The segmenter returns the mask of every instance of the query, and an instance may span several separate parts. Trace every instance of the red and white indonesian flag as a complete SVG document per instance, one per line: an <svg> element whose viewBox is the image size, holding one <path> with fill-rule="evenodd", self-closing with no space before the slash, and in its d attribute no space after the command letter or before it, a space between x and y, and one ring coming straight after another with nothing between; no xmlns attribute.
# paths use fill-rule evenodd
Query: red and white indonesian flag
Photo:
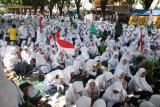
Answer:
<svg viewBox="0 0 160 107"><path fill-rule="evenodd" d="M71 43L68 41L60 39L60 32L56 32L56 44L58 48L58 50L64 50L67 54L74 55L75 53L75 46Z"/></svg>
<svg viewBox="0 0 160 107"><path fill-rule="evenodd" d="M139 45L140 52L143 52L143 40L142 29L140 33L141 34L140 37L140 47Z"/></svg>

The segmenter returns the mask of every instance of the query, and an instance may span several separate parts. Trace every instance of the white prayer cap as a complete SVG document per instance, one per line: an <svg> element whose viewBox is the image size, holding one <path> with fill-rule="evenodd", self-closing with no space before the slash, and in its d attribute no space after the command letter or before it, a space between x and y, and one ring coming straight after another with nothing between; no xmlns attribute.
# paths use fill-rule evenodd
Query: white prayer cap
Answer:
<svg viewBox="0 0 160 107"><path fill-rule="evenodd" d="M91 105L91 98L89 97L83 96L79 98L76 103L76 107L90 107Z"/></svg>
<svg viewBox="0 0 160 107"><path fill-rule="evenodd" d="M93 107L106 107L106 104L104 100L103 99L99 99L95 101L93 105Z"/></svg>
<svg viewBox="0 0 160 107"><path fill-rule="evenodd" d="M151 102L145 101L141 103L139 107L155 107Z"/></svg>
<svg viewBox="0 0 160 107"><path fill-rule="evenodd" d="M73 83L73 87L76 93L80 92L84 90L84 87L83 82L79 81L77 81Z"/></svg>

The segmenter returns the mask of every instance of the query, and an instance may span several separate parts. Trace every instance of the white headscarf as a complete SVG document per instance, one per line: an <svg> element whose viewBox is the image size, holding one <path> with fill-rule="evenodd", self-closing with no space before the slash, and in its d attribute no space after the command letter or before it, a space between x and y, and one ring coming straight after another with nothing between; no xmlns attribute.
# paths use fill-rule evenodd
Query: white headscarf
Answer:
<svg viewBox="0 0 160 107"><path fill-rule="evenodd" d="M98 97L100 94L100 90L97 83L94 79L90 79L87 84L85 88L85 90L86 90L88 95L87 96L91 97L91 94L90 83L95 83L95 86L94 93L95 91Z"/></svg>
<svg viewBox="0 0 160 107"><path fill-rule="evenodd" d="M74 72L76 74L77 73L75 69L71 64L70 66L66 67L63 71L63 76L69 83L71 79L71 73Z"/></svg>
<svg viewBox="0 0 160 107"><path fill-rule="evenodd" d="M122 57L119 64L117 66L115 72L117 72L117 69L120 69L124 71L125 75L131 78L132 78L132 76L129 66L128 59L126 57ZM127 62L124 66L122 62L125 60L127 60Z"/></svg>
<svg viewBox="0 0 160 107"><path fill-rule="evenodd" d="M89 97L83 96L79 98L76 103L76 107L91 107L91 98Z"/></svg>
<svg viewBox="0 0 160 107"><path fill-rule="evenodd" d="M127 98L127 93L123 88L122 84L120 82L116 82L111 85L111 86L107 88L102 98L106 101L109 101L109 103L107 103L108 107L112 107L114 104L115 103L122 101L125 101L126 96ZM113 93L113 90L117 91L119 93L115 94Z"/></svg>
<svg viewBox="0 0 160 107"><path fill-rule="evenodd" d="M114 77L115 81L122 81L118 78L121 76L122 73L123 75L124 71L120 69L116 69L118 70L114 73Z"/></svg>
<svg viewBox="0 0 160 107"><path fill-rule="evenodd" d="M156 106L154 107L160 107L160 95L156 94L154 95L152 95L149 101L150 102L154 105Z"/></svg>
<svg viewBox="0 0 160 107"><path fill-rule="evenodd" d="M135 74L133 78L137 84L142 90L151 92L152 93L153 92L152 88L147 82L144 76L144 78L141 77L142 72L143 73L147 71L143 68L140 68L136 74Z"/></svg>
<svg viewBox="0 0 160 107"><path fill-rule="evenodd" d="M93 107L106 107L106 103L103 99L99 99L94 102Z"/></svg>
<svg viewBox="0 0 160 107"><path fill-rule="evenodd" d="M111 57L108 62L109 72L111 69L111 68L115 69L118 64L119 63L118 56L118 52L114 52L114 53ZM117 58L116 59L114 58L117 54ZM113 68L114 66L115 68Z"/></svg>
<svg viewBox="0 0 160 107"><path fill-rule="evenodd" d="M96 82L97 82L99 87L101 88L99 89L103 89L105 91L113 82L112 78L113 80L113 76L111 72L106 72L106 73L101 75L96 78ZM112 81L109 81L110 80Z"/></svg>
<svg viewBox="0 0 160 107"><path fill-rule="evenodd" d="M153 104L147 101L145 101L141 103L139 107L155 107Z"/></svg>

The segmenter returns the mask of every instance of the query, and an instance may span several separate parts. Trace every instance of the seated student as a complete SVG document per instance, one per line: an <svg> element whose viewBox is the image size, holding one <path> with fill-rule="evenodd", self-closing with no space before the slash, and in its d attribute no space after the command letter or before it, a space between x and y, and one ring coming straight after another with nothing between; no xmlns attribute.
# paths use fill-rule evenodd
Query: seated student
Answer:
<svg viewBox="0 0 160 107"><path fill-rule="evenodd" d="M76 81L82 81L84 85L85 86L88 81L87 76L87 70L85 69L80 70L80 73L77 75L72 76L70 83L74 83Z"/></svg>
<svg viewBox="0 0 160 107"><path fill-rule="evenodd" d="M52 70L61 69L62 71L65 67L65 63L64 61L65 57L65 54L61 51L57 51L59 52L55 54L57 55L54 56L54 59L52 63Z"/></svg>
<svg viewBox="0 0 160 107"><path fill-rule="evenodd" d="M113 84L114 81L113 76L111 72L107 72L97 77L95 81L97 82L102 94L103 96L103 94L108 87Z"/></svg>
<svg viewBox="0 0 160 107"><path fill-rule="evenodd" d="M118 57L119 53L118 55L118 52L114 52L114 53L111 57L108 62L108 68L111 73L114 74L115 69L119 62Z"/></svg>
<svg viewBox="0 0 160 107"><path fill-rule="evenodd" d="M145 95L146 92L146 94L149 93L153 93L152 87L148 84L145 78L146 74L146 70L144 68L140 68L138 71L130 81L129 84L129 91L136 93L134 94ZM142 95L141 97L143 97Z"/></svg>
<svg viewBox="0 0 160 107"><path fill-rule="evenodd" d="M130 70L129 65L128 59L126 57L122 57L119 64L117 66L115 70L116 73L118 69L122 69L120 70L124 71L125 76L129 78L132 78L133 77Z"/></svg>
<svg viewBox="0 0 160 107"><path fill-rule="evenodd" d="M73 83L71 81L73 80L71 79L75 77L77 73L74 67L70 65L71 66L66 67L62 72L62 77L63 75L62 79L65 84L65 85L70 86L70 83Z"/></svg>
<svg viewBox="0 0 160 107"><path fill-rule="evenodd" d="M125 89L123 88L122 83L118 82L113 83L110 87L107 88L102 98L103 99L107 102L107 107L120 107L120 104L121 106L124 102L127 96L127 93Z"/></svg>
<svg viewBox="0 0 160 107"><path fill-rule="evenodd" d="M60 94L63 94L66 90L65 91L64 86L62 82L63 82L62 79L62 70L56 70L54 71L53 71L46 75L43 83L43 90L48 94L51 96L53 96L56 92L60 92Z"/></svg>
<svg viewBox="0 0 160 107"><path fill-rule="evenodd" d="M117 69L117 72L114 73L114 80L117 81L121 82L123 86L124 89L127 89L128 82L125 80L125 76L124 71L120 70L122 69Z"/></svg>
<svg viewBox="0 0 160 107"><path fill-rule="evenodd" d="M71 107L76 104L76 102L79 98L80 97L83 95L84 87L82 82L81 81L77 81L73 83L66 92L65 96L65 100L66 102L65 107Z"/></svg>
<svg viewBox="0 0 160 107"><path fill-rule="evenodd" d="M21 89L24 94L24 99L26 102L30 102L32 104L36 106L43 105L44 104L46 100L41 94L40 90L38 90L31 84L27 81L25 80L20 80L19 88Z"/></svg>
<svg viewBox="0 0 160 107"><path fill-rule="evenodd" d="M99 98L100 94L100 90L98 86L95 81L96 80L90 79L87 84L85 88L85 95L91 98L92 102L92 104Z"/></svg>

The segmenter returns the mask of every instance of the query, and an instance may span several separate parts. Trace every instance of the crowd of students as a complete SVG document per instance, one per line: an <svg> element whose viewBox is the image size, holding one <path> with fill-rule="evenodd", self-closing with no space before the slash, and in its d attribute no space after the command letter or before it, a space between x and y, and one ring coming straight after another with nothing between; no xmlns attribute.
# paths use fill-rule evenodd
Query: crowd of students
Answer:
<svg viewBox="0 0 160 107"><path fill-rule="evenodd" d="M154 28L150 34L145 26L135 26L126 24L122 24L122 33L119 37L115 37L116 28L115 30L116 23L107 21L83 21L76 18L73 20L77 23L77 28L73 27L68 17L61 17L54 19L43 16L34 16L12 15L3 15L1 18L0 27L1 31L0 38L0 56L3 67L1 65L0 76L0 96L1 102L0 100L1 107L19 107L20 105L25 107L36 106L40 106L42 105L47 107L51 106L46 101L45 97L41 95L41 91L37 89L28 81L23 79L29 76L36 72L39 74L39 81L43 81L43 91L51 97L57 94L65 96L65 102L60 106L69 107L119 107L123 106L127 107L159 107L160 105L158 101L160 100L159 89L147 82L145 78L147 71L143 66L146 61L156 62L160 56L160 29ZM58 47L56 39L57 34L59 34L61 40L67 41L73 44L75 48L75 53L70 54L70 53ZM10 80L14 80L14 78L7 79L8 74L14 74L24 78L20 81L18 86ZM136 57L140 60L134 67ZM91 30L93 26L96 28L94 32ZM143 38L143 45L140 38Z"/></svg>

